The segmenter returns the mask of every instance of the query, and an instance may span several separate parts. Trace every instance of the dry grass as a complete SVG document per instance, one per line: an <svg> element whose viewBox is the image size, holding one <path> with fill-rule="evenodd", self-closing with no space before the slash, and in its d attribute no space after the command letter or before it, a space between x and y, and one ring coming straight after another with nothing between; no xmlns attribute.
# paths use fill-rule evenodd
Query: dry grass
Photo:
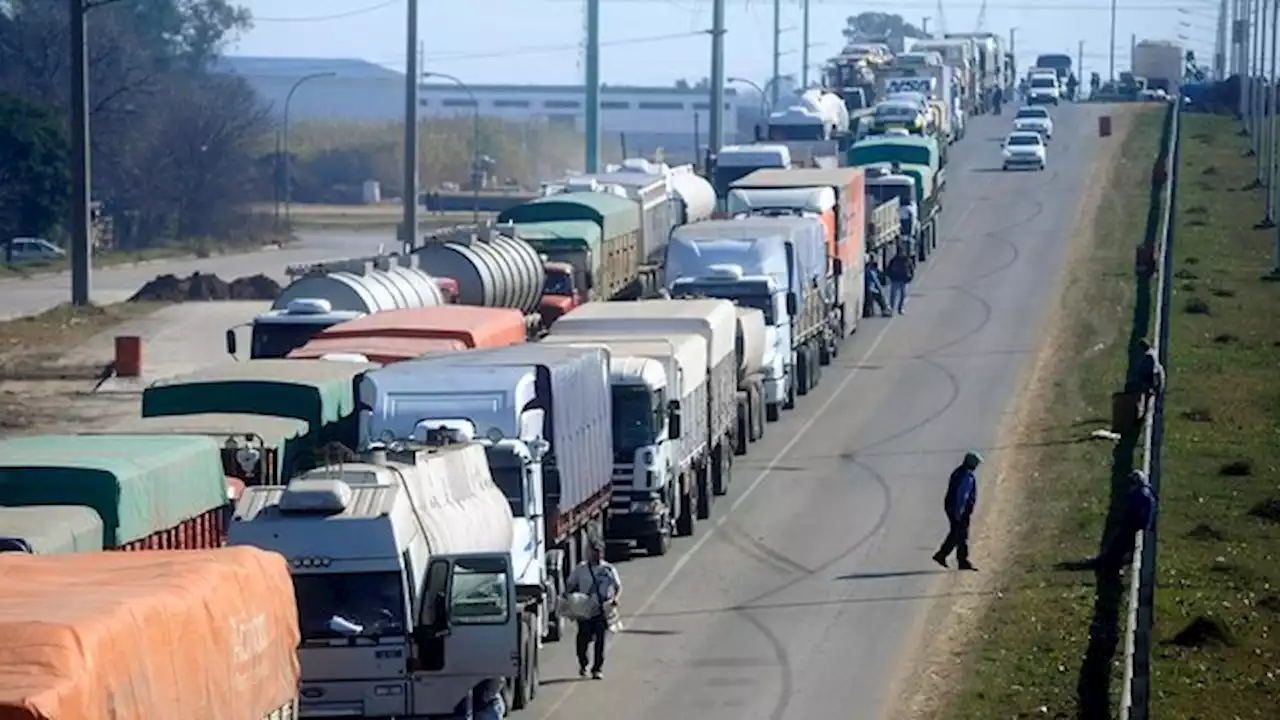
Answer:
<svg viewBox="0 0 1280 720"><path fill-rule="evenodd" d="M1244 189L1254 177L1253 159L1241 157L1246 145L1230 118L1185 115L1174 256L1175 282L1173 303L1158 551L1152 717L1173 720L1197 718L1275 718L1280 711L1280 479L1280 285L1260 277L1271 269L1275 231L1253 228L1263 215L1263 193Z"/></svg>

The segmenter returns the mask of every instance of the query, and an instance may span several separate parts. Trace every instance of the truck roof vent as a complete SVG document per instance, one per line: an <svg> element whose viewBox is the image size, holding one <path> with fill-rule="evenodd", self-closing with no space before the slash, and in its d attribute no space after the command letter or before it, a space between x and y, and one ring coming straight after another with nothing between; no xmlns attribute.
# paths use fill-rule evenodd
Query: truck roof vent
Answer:
<svg viewBox="0 0 1280 720"><path fill-rule="evenodd" d="M295 298L288 303L286 313L294 315L319 315L331 313L333 310L331 302L327 299L319 298Z"/></svg>
<svg viewBox="0 0 1280 720"><path fill-rule="evenodd" d="M344 513L352 498L352 491L349 485L342 480L328 479L300 480L292 481L282 495L278 506L281 513L290 514L307 514L330 515Z"/></svg>
<svg viewBox="0 0 1280 720"><path fill-rule="evenodd" d="M707 267L708 278L723 281L741 280L745 274L744 268L740 265L736 264L714 264Z"/></svg>

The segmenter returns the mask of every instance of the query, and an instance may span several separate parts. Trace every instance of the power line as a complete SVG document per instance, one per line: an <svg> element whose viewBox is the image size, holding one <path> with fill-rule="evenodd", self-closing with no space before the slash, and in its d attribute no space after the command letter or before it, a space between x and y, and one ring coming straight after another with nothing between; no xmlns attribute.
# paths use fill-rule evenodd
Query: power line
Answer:
<svg viewBox="0 0 1280 720"><path fill-rule="evenodd" d="M350 10L326 15L289 17L263 17L253 16L252 21L256 23L262 22L273 23L298 23L321 22L336 20L370 14L395 5L401 4L405 0L385 0L382 2Z"/></svg>
<svg viewBox="0 0 1280 720"><path fill-rule="evenodd" d="M988 10L1094 11L1110 12L1110 2L1087 4L1079 2L1053 2L1037 3L1025 2L986 4ZM877 2L869 3L864 0L810 0L816 5L855 6L868 11L898 10L929 11L936 10L937 4L928 0L905 0L901 2ZM1195 7L1196 3L1182 3L1157 2L1153 3L1126 3L1117 5L1117 11L1140 12L1187 9L1189 5ZM966 2L962 3L946 2L946 9L979 9L984 5L980 2ZM602 2L613 4L658 4L668 0L602 0ZM727 0L733 4L751 6L753 0ZM551 3L577 3L581 0L544 0ZM708 5L711 0L688 0L692 4ZM787 4L796 4L794 0Z"/></svg>
<svg viewBox="0 0 1280 720"><path fill-rule="evenodd" d="M516 57L574 52L580 50L580 43L568 44L520 47L503 52L465 53L450 54L446 53L425 55L428 60L446 61ZM688 32L626 38L610 41L601 41L600 47L609 47L646 44L698 37L706 35L705 31L693 31Z"/></svg>

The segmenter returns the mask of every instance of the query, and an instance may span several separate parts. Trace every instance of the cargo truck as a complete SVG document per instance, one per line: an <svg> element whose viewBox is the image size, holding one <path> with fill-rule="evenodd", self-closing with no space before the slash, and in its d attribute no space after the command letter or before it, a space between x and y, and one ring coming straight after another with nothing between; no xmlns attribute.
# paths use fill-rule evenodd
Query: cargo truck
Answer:
<svg viewBox="0 0 1280 720"><path fill-rule="evenodd" d="M130 551L160 549L206 549L223 545L229 506L244 484L224 476L219 446L210 437L174 436L37 436L0 440L0 506L16 507L54 505L92 508L102 522L102 547L111 550Z"/></svg>
<svg viewBox="0 0 1280 720"><path fill-rule="evenodd" d="M746 455L749 445L763 438L765 430L765 404L763 368L767 361L766 353L768 348L767 327L762 311L752 308L736 307L737 321L736 346L739 365L738 370L738 426L735 438L735 455Z"/></svg>
<svg viewBox="0 0 1280 720"><path fill-rule="evenodd" d="M953 121L952 113L955 85L953 68L943 63L939 53L930 52L916 54L928 57L928 61L921 64L910 64L899 60L884 69L877 77L881 94L886 97L903 92L920 93L924 98L933 116L936 135L945 143L952 143L959 139L958 129Z"/></svg>
<svg viewBox="0 0 1280 720"><path fill-rule="evenodd" d="M697 519L710 518L714 496L726 494L732 478L733 436L736 431L736 374L737 360L735 352L736 320L733 303L718 299L670 300L641 300L625 310L625 315L638 332L661 333L698 333L707 343L707 370L709 388L707 396L709 472L699 473ZM560 334L596 333L616 327L617 310L611 307L587 305L561 319L571 321L555 330Z"/></svg>
<svg viewBox="0 0 1280 720"><path fill-rule="evenodd" d="M284 289L269 311L258 316L246 325L239 325L226 330L226 352L233 357L237 356L239 331L247 326L250 331L249 358L282 358L327 327L361 316L392 309L435 306L448 303L440 281L417 269L391 264L386 258L367 262L354 260L299 269L303 274Z"/></svg>
<svg viewBox="0 0 1280 720"><path fill-rule="evenodd" d="M941 54L945 64L953 68L960 96L960 109L968 115L985 114L988 110L981 93L977 68L976 47L973 41L967 38L951 39L930 38L915 41L910 49L914 52L931 51Z"/></svg>
<svg viewBox="0 0 1280 720"><path fill-rule="evenodd" d="M435 353L518 344L525 342L530 331L540 334L542 329L530 329L523 315L516 309L454 305L448 306L387 311L355 319L326 329L303 346L290 352L288 357L294 359L323 359L329 355L361 356L369 362L387 364Z"/></svg>
<svg viewBox="0 0 1280 720"><path fill-rule="evenodd" d="M946 178L936 143L928 139L888 136L877 138L869 138L855 144L849 154L849 165L868 168L867 185L881 202L896 198L903 209L901 213L902 239L910 241L912 251L921 262L925 261L937 245L937 226L942 207L941 200ZM894 163L899 169L893 173Z"/></svg>
<svg viewBox="0 0 1280 720"><path fill-rule="evenodd" d="M0 573L4 578L4 613L0 617L0 678L0 716L9 720L73 720L110 717L114 720L154 720L159 717L192 720L291 720L297 717L298 618L289 571L284 557L250 548L223 548L203 551L118 553L82 553L48 557L13 555L0 556Z"/></svg>
<svg viewBox="0 0 1280 720"><path fill-rule="evenodd" d="M465 433L443 433L439 447L420 449L410 442L372 449L361 461L313 471L283 488L251 488L238 507L228 540L235 545L251 545L278 553L290 561L300 621L301 717L407 718L474 717L485 689L499 682L516 710L527 705L536 691L540 638L547 602L556 599L540 579L540 562L530 562L546 549L532 533L542 496L526 490L528 480L517 468L502 489L491 474L487 457L507 440L485 447L465 441Z"/></svg>
<svg viewBox="0 0 1280 720"><path fill-rule="evenodd" d="M609 352L613 429L612 491L605 539L612 543L637 546L653 557L667 554L673 535L689 536L694 533L699 484L697 475L708 467L706 341L698 334L651 337L627 333L625 318L620 318L618 331L559 335L554 333L542 339L541 344L604 348ZM630 303L614 303L624 309Z"/></svg>
<svg viewBox="0 0 1280 720"><path fill-rule="evenodd" d="M764 368L766 419L778 421L782 410L794 407L796 395L805 395L818 384L822 355L835 353L829 320L834 297L825 283L826 251L820 223L810 217L711 221L681 227L673 234L667 258L667 271L673 297L716 297L763 312L773 341L772 362Z"/></svg>
<svg viewBox="0 0 1280 720"><path fill-rule="evenodd" d="M310 453L303 450L311 428L306 421L285 417L231 413L203 413L190 415L135 418L107 429L82 431L84 435L164 436L169 435L206 436L214 439L220 449L223 471L229 477L237 478L248 486L284 484L299 471L309 469Z"/></svg>
<svg viewBox="0 0 1280 720"><path fill-rule="evenodd" d="M309 431L299 450L300 461L313 468L323 448L335 443L354 450L358 434L358 419L356 415L356 387L362 374L379 366L368 362L327 360L262 359L213 365L187 374L159 380L144 390L142 400L142 417L175 417L212 413L234 413L298 419L308 423Z"/></svg>
<svg viewBox="0 0 1280 720"><path fill-rule="evenodd" d="M864 255L875 248L868 247L866 235L867 209L864 170L847 167L832 169L759 170L734 183L730 204L742 206L748 215L769 215L778 210L789 211L797 215L820 217L826 231L830 275L836 298L834 331L837 338L844 338L855 332L865 304L863 275Z"/></svg>
<svg viewBox="0 0 1280 720"><path fill-rule="evenodd" d="M365 375L360 388L360 447L368 447L388 439L411 438L440 429L462 433L480 443L491 445L489 460L493 475L515 506L523 504L521 496L538 495L537 516L521 516L540 523L538 536L547 549L544 573L557 598L569 573L584 556L588 541L602 537L609 500L612 436L608 353L600 349L555 347L531 344L440 356L393 365ZM549 609L548 640L559 640L564 623L553 604Z"/></svg>
<svg viewBox="0 0 1280 720"><path fill-rule="evenodd" d="M498 222L513 224L515 234L533 246L546 260L565 264L573 268L572 276L559 276L554 284L549 278L544 301L544 311L551 316L544 321L549 324L580 303L626 298L658 286L661 267L647 262L645 227L640 202L610 192L574 191L546 196L510 209L499 215Z"/></svg>
<svg viewBox="0 0 1280 720"><path fill-rule="evenodd" d="M70 505L33 505L12 507L0 506L0 553L15 552L43 555L52 555L82 552L98 552L103 550L103 526L101 517L90 507Z"/></svg>
<svg viewBox="0 0 1280 720"><path fill-rule="evenodd" d="M726 212L728 195L732 184L743 177L763 168L786 169L793 167L793 159L787 146L783 144L756 143L748 145L729 145L721 148L715 155L710 172L712 183L716 193L718 214Z"/></svg>

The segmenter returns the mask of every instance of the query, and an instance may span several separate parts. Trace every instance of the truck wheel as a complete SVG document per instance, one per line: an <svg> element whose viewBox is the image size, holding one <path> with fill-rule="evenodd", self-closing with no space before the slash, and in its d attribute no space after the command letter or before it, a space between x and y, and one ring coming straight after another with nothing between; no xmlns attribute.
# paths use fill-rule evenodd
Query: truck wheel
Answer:
<svg viewBox="0 0 1280 720"><path fill-rule="evenodd" d="M818 346L817 357L818 355L820 365L829 365L833 360L832 344L823 339L818 342Z"/></svg>
<svg viewBox="0 0 1280 720"><path fill-rule="evenodd" d="M669 534L665 532L661 532L644 538L642 545L647 555L653 557L660 557L666 555L670 548L671 539Z"/></svg>
<svg viewBox="0 0 1280 720"><path fill-rule="evenodd" d="M766 403L765 411L766 421L769 422L776 422L780 420L781 406L777 403Z"/></svg>
<svg viewBox="0 0 1280 720"><path fill-rule="evenodd" d="M738 409L736 432L734 439L734 454L741 456L747 453L752 428L751 417L752 404L748 393L742 392L739 396L737 405Z"/></svg>
<svg viewBox="0 0 1280 720"><path fill-rule="evenodd" d="M826 341L822 339L815 340L815 346L811 354L811 358L813 358L811 372L811 389L817 388L821 380L823 363L820 363L821 349Z"/></svg>
<svg viewBox="0 0 1280 720"><path fill-rule="evenodd" d="M787 387L785 399L783 407L784 410L791 410L795 408L797 396L797 377L799 369L798 363L793 369L793 372Z"/></svg>
<svg viewBox="0 0 1280 720"><path fill-rule="evenodd" d="M922 263L927 261L929 255L927 241L927 236L923 236L917 241L918 255L918 261Z"/></svg>
<svg viewBox="0 0 1280 720"><path fill-rule="evenodd" d="M696 520L694 510L694 500L692 492L681 496L681 504L676 523L676 532L678 536L685 537L691 537L695 534L696 528Z"/></svg>
<svg viewBox="0 0 1280 720"><path fill-rule="evenodd" d="M725 442L724 441L713 451L712 478L712 487L714 495L721 496L726 495L731 479L731 456L726 449Z"/></svg>
<svg viewBox="0 0 1280 720"><path fill-rule="evenodd" d="M811 387L810 373L811 375L812 363L808 344L797 349L797 356L795 382L795 391L797 395L802 396L807 395Z"/></svg>
<svg viewBox="0 0 1280 720"><path fill-rule="evenodd" d="M754 385L751 392L752 422L752 431L751 438L752 442L758 441L764 437L765 431L765 411L763 395L763 388L758 385Z"/></svg>
<svg viewBox="0 0 1280 720"><path fill-rule="evenodd" d="M700 520L710 519L712 512L713 495L711 486L713 470L710 462L698 472L697 479L696 518ZM714 460L714 454L711 460Z"/></svg>
<svg viewBox="0 0 1280 720"><path fill-rule="evenodd" d="M520 631L520 665L517 678L515 680L512 696L512 709L519 710L529 706L532 702L532 684L536 682L536 673L534 669L534 648L536 644L531 641L533 635L530 625L529 616L526 612L521 620Z"/></svg>

